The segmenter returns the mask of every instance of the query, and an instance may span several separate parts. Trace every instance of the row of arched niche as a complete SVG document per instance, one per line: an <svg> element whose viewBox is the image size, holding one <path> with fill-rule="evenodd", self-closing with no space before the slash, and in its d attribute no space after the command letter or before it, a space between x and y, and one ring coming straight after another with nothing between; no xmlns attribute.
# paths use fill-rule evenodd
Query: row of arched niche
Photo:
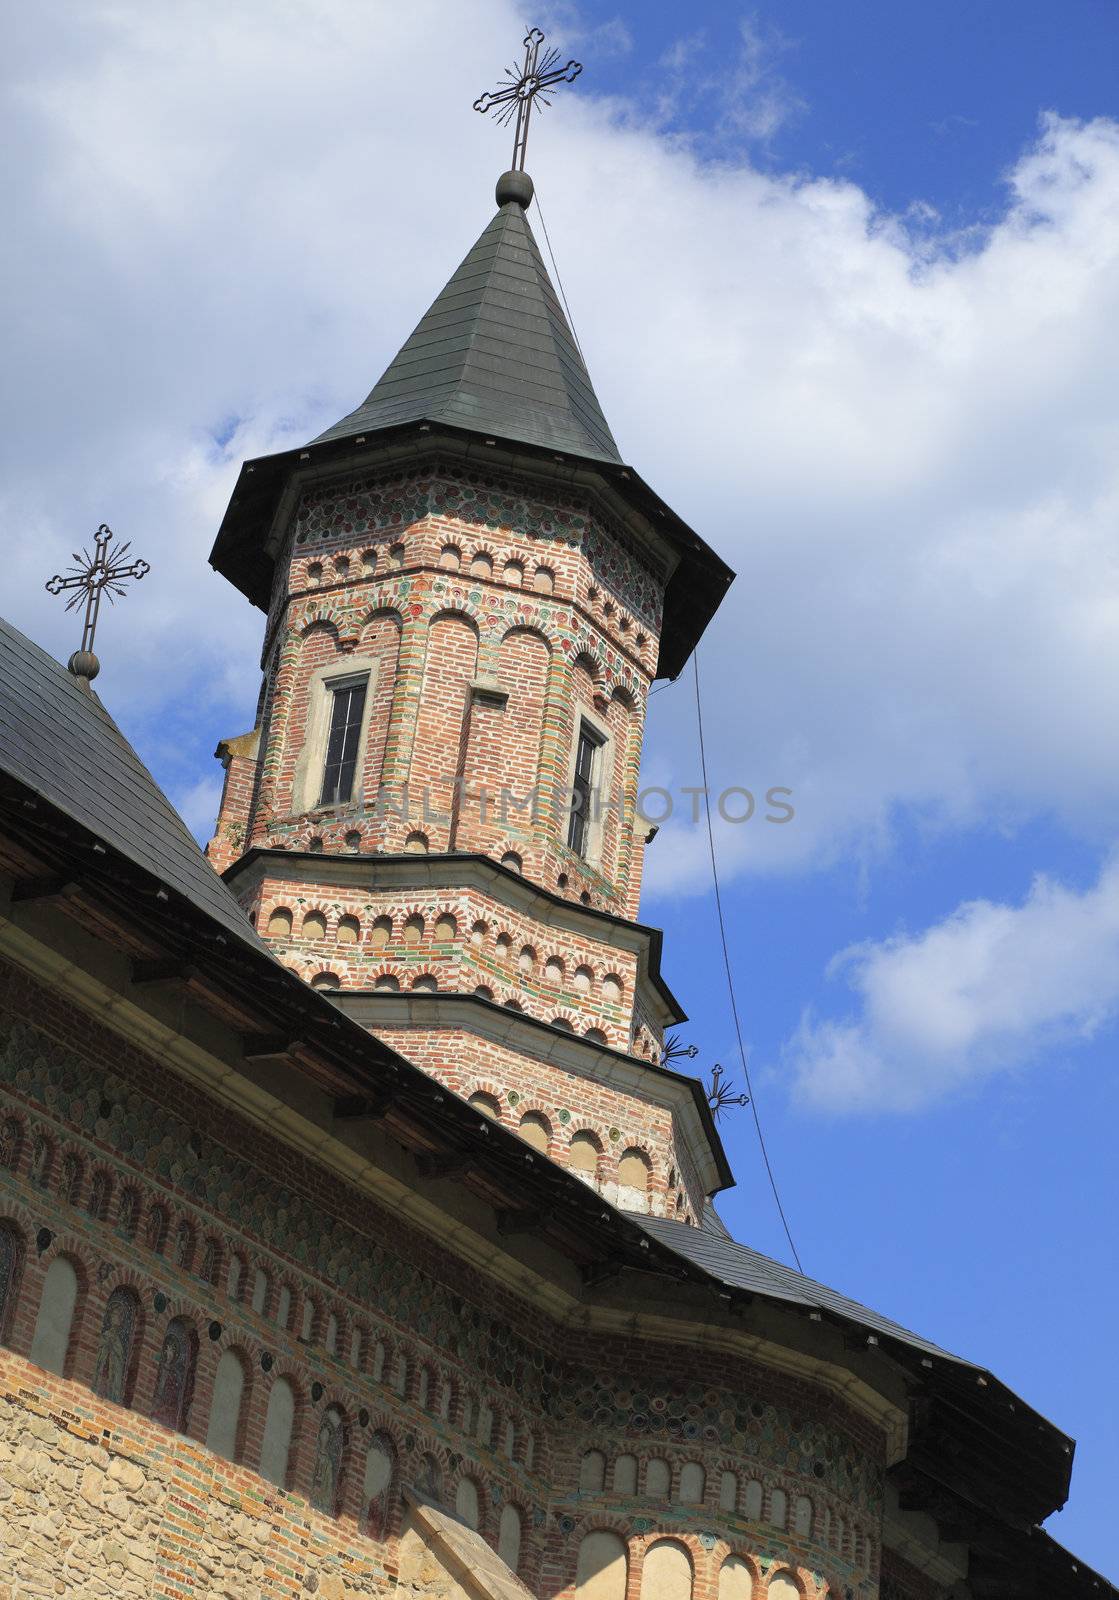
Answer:
<svg viewBox="0 0 1119 1600"><path fill-rule="evenodd" d="M625 1600L629 1589L631 1554L621 1536L612 1530L598 1529L586 1533L579 1547L576 1576L576 1592L580 1600ZM690 1550L681 1540L667 1538L653 1540L640 1555L635 1548L633 1559L640 1560L640 1600L692 1600L695 1574ZM733 1553L722 1560L718 1575L718 1600L801 1600L805 1600L803 1586L786 1567L771 1572L763 1584L750 1561Z"/></svg>

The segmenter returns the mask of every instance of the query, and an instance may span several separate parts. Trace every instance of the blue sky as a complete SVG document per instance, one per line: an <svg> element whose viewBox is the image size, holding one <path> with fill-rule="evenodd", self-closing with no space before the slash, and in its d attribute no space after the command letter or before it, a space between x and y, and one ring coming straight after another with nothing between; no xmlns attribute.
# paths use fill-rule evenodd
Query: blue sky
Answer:
<svg viewBox="0 0 1119 1600"><path fill-rule="evenodd" d="M738 7L563 5L538 19L587 69L535 128L530 161L592 376L625 455L741 574L701 652L713 781L793 788L796 821L719 830L729 927L756 1091L804 1269L991 1368L1080 1442L1070 1507L1049 1524L1055 1535L1114 1578L1119 1572L1112 1489L1119 1430L1112 1362L1117 1312L1113 1138L1119 959L1117 688L1119 680L1119 389L1119 15L1111 3L841 7L803 0ZM61 31L35 11L15 22L5 59L10 257L4 267L10 364L0 511L9 537L3 612L63 658L76 641L42 582L103 517L154 563L150 578L102 626L102 694L202 838L217 800L214 744L252 721L261 620L205 562L240 460L309 439L362 397L487 219L506 137L468 109L514 51L523 18L501 0L480 0L469 17L436 0L402 9L352 0L285 6L200 0L192 8L70 7ZM643 916L666 926L668 979L693 1018L686 1035L738 1078L701 834L674 824L652 846ZM787 1254L746 1112L724 1125L739 1184L721 1206L741 1239ZM646 780L676 786L698 780L692 688L688 675L651 701ZM425 60L423 114L401 64Z"/></svg>

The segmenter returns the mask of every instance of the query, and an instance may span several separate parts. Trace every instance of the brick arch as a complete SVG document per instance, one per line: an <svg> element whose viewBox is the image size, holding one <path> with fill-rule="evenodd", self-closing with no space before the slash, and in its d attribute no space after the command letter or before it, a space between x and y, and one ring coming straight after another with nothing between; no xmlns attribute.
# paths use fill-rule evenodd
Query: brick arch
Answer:
<svg viewBox="0 0 1119 1600"><path fill-rule="evenodd" d="M487 1478L478 1462L462 1458L452 1474L444 1476L444 1498L448 1510L454 1511L457 1504L457 1491L462 1481L467 1479L473 1482L477 1491L479 1512L477 1530L488 1542L492 1542L493 1509Z"/></svg>
<svg viewBox="0 0 1119 1600"><path fill-rule="evenodd" d="M625 1547L630 1582L627 1586L627 1595L637 1592L631 1587L634 1573L634 1546L640 1536L633 1534L631 1519L620 1514L589 1509L582 1517L573 1517L574 1525L570 1533L565 1536L562 1561L563 1589L574 1594L579 1551L582 1542L591 1533L604 1532L616 1535Z"/></svg>
<svg viewBox="0 0 1119 1600"><path fill-rule="evenodd" d="M496 1101L498 1107L499 1119L503 1125L511 1125L511 1120L520 1110L520 1104L516 1107L510 1107L505 1097L505 1093L495 1080L488 1078L479 1078L467 1084L462 1091L463 1098L468 1101L473 1094L484 1094Z"/></svg>
<svg viewBox="0 0 1119 1600"><path fill-rule="evenodd" d="M286 1462L284 1488L297 1493L302 1483L302 1470L308 1447L308 1436L313 1417L309 1391L309 1381L300 1369L286 1362L276 1362L271 1370L255 1388L256 1424L252 1431L256 1446L252 1460L246 1462L255 1472L260 1470L260 1447L263 1442L265 1421L272 1391L277 1382L284 1380L291 1390L293 1405L293 1420Z"/></svg>
<svg viewBox="0 0 1119 1600"><path fill-rule="evenodd" d="M289 633L301 645L305 644L309 636L317 630L332 636L337 647L341 650L343 636L352 630L352 623L340 606L320 601L295 601L293 605Z"/></svg>
<svg viewBox="0 0 1119 1600"><path fill-rule="evenodd" d="M803 1598L815 1594L815 1585L807 1571L791 1563L778 1560L769 1567L765 1575L762 1591L767 1596L775 1578L783 1576L793 1583Z"/></svg>
<svg viewBox="0 0 1119 1600"><path fill-rule="evenodd" d="M325 1391L320 1401L309 1406L308 1450L301 1479L292 1477L291 1481L298 1486L298 1492L307 1500L309 1510L318 1515L340 1518L360 1515L360 1491L357 1485L358 1473L355 1469L356 1441L360 1433L356 1417L346 1400L338 1391ZM333 1511L324 1511L314 1506L311 1500L318 1436L324 1417L332 1410L340 1415L342 1427L342 1445Z"/></svg>
<svg viewBox="0 0 1119 1600"><path fill-rule="evenodd" d="M144 1369L153 1315L152 1304L154 1285L148 1276L129 1264L116 1267L107 1277L98 1280L96 1290L90 1293L87 1343L89 1347L84 1365L88 1369L76 1375L92 1389L96 1377L102 1329L109 1301L117 1290L127 1290L135 1297L136 1311L125 1385L125 1398L120 1404L126 1409L137 1409L141 1379Z"/></svg>

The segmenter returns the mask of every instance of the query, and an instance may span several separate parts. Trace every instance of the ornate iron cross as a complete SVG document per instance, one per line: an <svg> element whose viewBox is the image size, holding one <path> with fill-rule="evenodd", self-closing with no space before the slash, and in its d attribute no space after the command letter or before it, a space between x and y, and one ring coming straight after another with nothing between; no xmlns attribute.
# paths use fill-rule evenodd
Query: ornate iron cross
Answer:
<svg viewBox="0 0 1119 1600"><path fill-rule="evenodd" d="M545 37L539 29L533 28L524 39L525 54L523 66L519 68L515 64L506 69L504 86L495 92L482 94L474 103L474 109L482 114L494 110L499 124L504 125L516 114L516 122L512 170L523 172L531 112L534 102L539 97L542 105L550 104L551 94L559 83L573 81L582 70L582 65L572 59L560 66L558 49L550 48L541 61L538 54Z"/></svg>
<svg viewBox="0 0 1119 1600"><path fill-rule="evenodd" d="M125 593L125 580L142 579L151 568L144 559L135 558L128 563L124 559L130 547L129 541L111 545L114 536L107 524L100 524L95 536L93 556L86 550L73 555L74 564L66 577L56 573L44 586L54 596L67 589L75 591L67 603L66 610L73 610L82 603L84 595L85 611L81 651L92 653L102 593L107 593L111 605L115 597Z"/></svg>
<svg viewBox="0 0 1119 1600"><path fill-rule="evenodd" d="M716 1119L720 1119L725 1111L733 1107L747 1106L750 1102L749 1094L742 1093L735 1094L733 1080L728 1078L723 1082L724 1067L717 1063L713 1068L705 1088L709 1105Z"/></svg>

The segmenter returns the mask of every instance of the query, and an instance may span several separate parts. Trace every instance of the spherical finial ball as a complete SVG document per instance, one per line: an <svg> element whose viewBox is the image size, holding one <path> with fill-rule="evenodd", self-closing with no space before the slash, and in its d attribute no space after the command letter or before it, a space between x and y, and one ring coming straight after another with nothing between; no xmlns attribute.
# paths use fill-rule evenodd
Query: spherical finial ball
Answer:
<svg viewBox="0 0 1119 1600"><path fill-rule="evenodd" d="M97 657L93 652L80 650L74 652L69 659L67 666L69 672L77 678L91 680L97 676L100 670L100 664Z"/></svg>
<svg viewBox="0 0 1119 1600"><path fill-rule="evenodd" d="M496 200L499 207L511 202L527 209L533 198L534 188L531 177L523 171L510 170L502 174L496 184Z"/></svg>

